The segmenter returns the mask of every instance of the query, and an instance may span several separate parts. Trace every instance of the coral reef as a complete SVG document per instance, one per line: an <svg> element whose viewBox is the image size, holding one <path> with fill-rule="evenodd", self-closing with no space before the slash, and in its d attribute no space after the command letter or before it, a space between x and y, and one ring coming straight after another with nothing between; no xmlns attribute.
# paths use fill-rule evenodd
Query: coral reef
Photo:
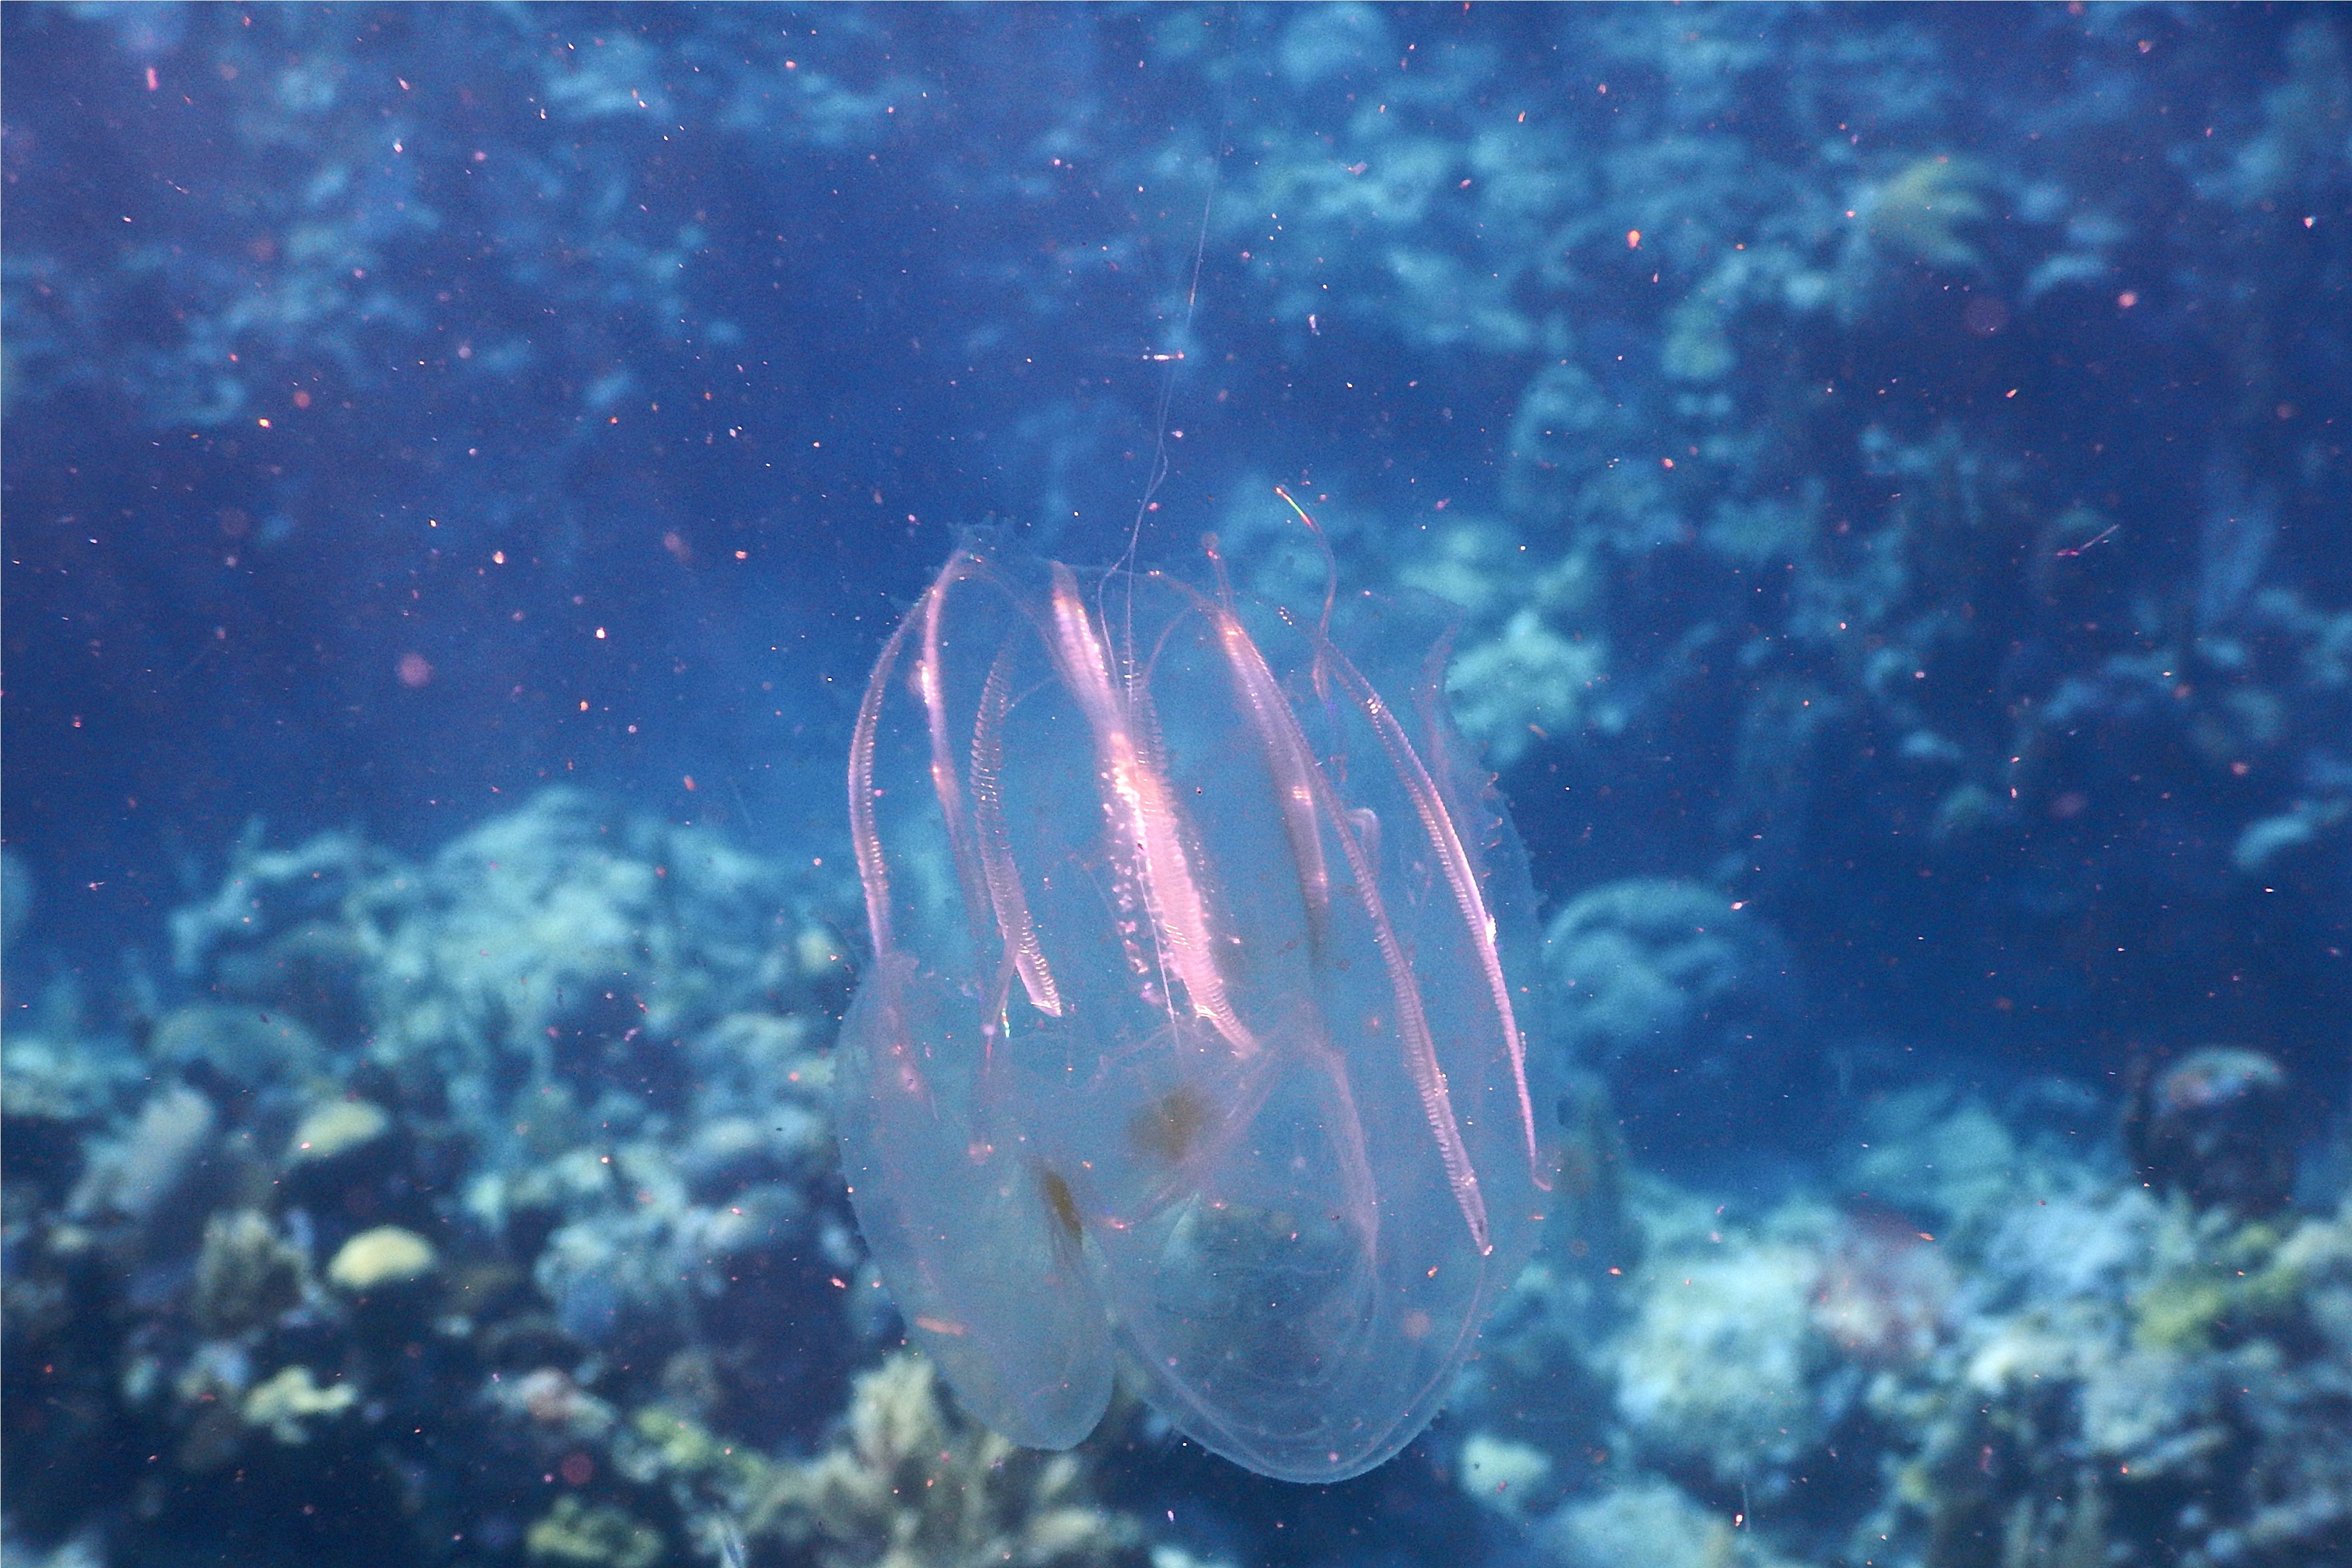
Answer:
<svg viewBox="0 0 2352 1568"><path fill-rule="evenodd" d="M773 1534L818 1568L978 1568L1005 1562L1037 1568L1140 1568L1142 1534L1134 1521L1104 1509L1089 1498L1085 1461L1074 1454L1046 1455L1016 1447L994 1433L947 1414L935 1368L917 1353L900 1352L858 1378L844 1434L826 1452L806 1464L781 1468L761 1490L746 1521L753 1537Z"/></svg>
<svg viewBox="0 0 2352 1568"><path fill-rule="evenodd" d="M416 866L335 835L289 852L245 842L222 893L175 921L187 975L243 998L170 1011L147 1037L161 1079L142 1096L66 1097L46 1036L21 1047L33 1093L10 1100L11 1127L52 1118L46 1206L10 1184L6 1293L9 1446L11 1529L159 1561L171 1532L231 1506L252 1477L273 1489L231 1531L259 1559L291 1550L340 1471L370 1478L334 1493L335 1530L394 1533L345 1542L348 1562L517 1561L576 1568L716 1559L780 1563L1141 1564L1145 1537L1136 1521L1095 1500L1085 1458L1026 1453L949 1410L929 1363L902 1352L850 1383L888 1313L846 1222L834 1163L823 1033L841 1003L831 885L790 879L715 837L553 794L486 825ZM347 1027L314 1033L293 1015L322 994L355 1010ZM160 1458L131 1473L73 1458L136 1448ZM813 1458L791 1450L823 1435L838 1394L850 1414ZM280 963L290 946L337 969Z"/></svg>
<svg viewBox="0 0 2352 1568"><path fill-rule="evenodd" d="M1678 1279L1650 1289L1612 1362L1617 1373L1617 1410L1637 1439L1669 1464L1695 1464L1718 1485L1751 1484L1763 1496L1777 1497L1793 1484L1793 1463L1822 1445L1841 1414L1841 1402L1823 1389L1830 1343L1812 1323L1812 1300L1822 1283L1822 1259L1811 1248L1782 1243L1730 1243L1716 1257L1665 1256L1646 1266Z"/></svg>
<svg viewBox="0 0 2352 1568"><path fill-rule="evenodd" d="M1662 1568L1742 1568L1784 1562L1759 1547L1752 1536L1743 1536L1735 1523L1708 1510L1670 1483L1653 1479L1631 1482L1563 1509L1547 1521L1540 1537L1550 1556L1565 1568L1607 1568L1631 1561Z"/></svg>
<svg viewBox="0 0 2352 1568"><path fill-rule="evenodd" d="M278 1479L235 1530L263 1556L301 1535L305 1495L342 1466L373 1478L337 1504L337 1531L374 1516L409 1521L410 1547L385 1539L351 1560L427 1560L466 1539L541 1562L656 1562L686 1537L667 1477L710 1468L678 1458L677 1424L722 1423L743 1455L817 1431L880 1320L830 1168L829 1078L816 1031L840 1003L831 887L789 878L702 830L673 828L557 793L458 839L428 864L410 865L341 835L280 852L247 840L221 893L174 922L190 986L219 997L167 1010L145 1033L149 1074L124 1080L95 1041L90 1078L71 1076L85 1023L60 1016L9 1043L8 1448L13 1529L60 1540L88 1526L132 1560L151 1555L180 1521L211 1517L251 1475ZM152 1469L112 1459L60 1469L73 1454L124 1455L163 1455ZM474 1457L452 1469L436 1458L454 1445Z"/></svg>
<svg viewBox="0 0 2352 1568"><path fill-rule="evenodd" d="M2120 1136L2085 1143L2032 1110L2032 1096L2003 1109L1925 1089L1867 1108L1836 1168L1767 1206L1647 1178L1630 1188L1629 1235L1597 1290L1574 1290L1540 1263L1520 1289L1550 1304L1510 1321L1485 1383L1469 1394L1458 1460L1465 1488L1530 1487L1531 1507L1482 1498L1564 1563L1599 1563L1634 1549L1675 1563L1844 1561L1954 1568L1968 1564L2326 1563L2349 1542L2345 1301L2352 1300L2352 1205L2252 1217L2222 1188L2193 1202L2191 1182L2163 1196L2127 1172ZM1596 1391L1614 1406L1615 1423L1574 1420L1550 1402L1590 1402Z"/></svg>

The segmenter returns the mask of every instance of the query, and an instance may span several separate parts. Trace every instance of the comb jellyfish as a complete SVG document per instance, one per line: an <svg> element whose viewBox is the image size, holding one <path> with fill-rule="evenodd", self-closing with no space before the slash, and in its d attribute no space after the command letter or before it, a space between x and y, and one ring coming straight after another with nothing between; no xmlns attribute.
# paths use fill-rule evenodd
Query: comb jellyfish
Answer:
<svg viewBox="0 0 2352 1568"><path fill-rule="evenodd" d="M1443 637L1417 613L1369 596L1327 597L1318 616L1251 601L1151 571L1093 575L968 545L954 552L882 649L862 701L848 763L850 819L875 953L841 1031L838 1116L852 1205L907 1325L973 1414L1015 1443L1062 1449L1093 1430L1122 1366L1181 1433L1250 1470L1294 1481L1337 1481L1378 1466L1417 1436L1440 1406L1493 1304L1534 1251L1559 1157L1546 1078L1523 1030L1540 1012L1532 885L1503 803L1444 715Z"/></svg>

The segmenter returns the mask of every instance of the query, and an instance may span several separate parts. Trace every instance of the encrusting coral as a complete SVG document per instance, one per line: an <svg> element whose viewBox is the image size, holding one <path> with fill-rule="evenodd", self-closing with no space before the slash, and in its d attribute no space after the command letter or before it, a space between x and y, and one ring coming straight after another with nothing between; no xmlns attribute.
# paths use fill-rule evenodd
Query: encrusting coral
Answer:
<svg viewBox="0 0 2352 1568"><path fill-rule="evenodd" d="M331 1283L355 1294L415 1283L429 1277L438 1266L437 1252L427 1239L401 1226L377 1226L353 1236L340 1247L328 1266L327 1276Z"/></svg>

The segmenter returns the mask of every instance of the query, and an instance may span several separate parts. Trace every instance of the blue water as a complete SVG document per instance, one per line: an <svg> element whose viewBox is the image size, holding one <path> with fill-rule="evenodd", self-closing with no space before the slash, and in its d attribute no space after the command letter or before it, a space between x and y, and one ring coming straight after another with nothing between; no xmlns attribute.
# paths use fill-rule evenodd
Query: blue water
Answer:
<svg viewBox="0 0 2352 1568"><path fill-rule="evenodd" d="M1510 800L1550 936L1522 974L1588 1180L1433 1431L1362 1481L1297 1490L1244 1476L1118 1401L1074 1484L1113 1519L1054 1561L1561 1561L1752 1562L2325 1563L2352 1554L2343 1401L2352 925L2352 33L2340 8L215 7L16 5L0 11L6 1004L7 1554L53 1562L866 1562L781 1476L834 1444L855 1385L901 1345L832 1164L822 1063L869 952L843 795L852 724L882 640L961 540L1103 567L1128 555L1211 589L1207 532L1245 597L1315 609L1324 567L1278 485L1313 511L1346 592L1457 605L1452 706ZM426 1239L435 1259L388 1309L330 1276L345 1243L383 1223ZM295 1134L336 1103L383 1125L314 1161ZM646 1436L672 1417L769 1467L741 1473ZM948 1415L961 1477L993 1473L979 1427ZM994 1560L994 1536L929 1544L941 1562ZM1007 1542L1047 1503L1006 1493Z"/></svg>

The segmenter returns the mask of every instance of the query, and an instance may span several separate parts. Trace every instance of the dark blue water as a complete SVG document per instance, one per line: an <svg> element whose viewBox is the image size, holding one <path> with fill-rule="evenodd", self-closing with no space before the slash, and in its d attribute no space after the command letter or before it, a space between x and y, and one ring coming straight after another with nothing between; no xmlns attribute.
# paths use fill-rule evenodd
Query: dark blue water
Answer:
<svg viewBox="0 0 2352 1568"><path fill-rule="evenodd" d="M898 1526L940 1561L1505 1561L2326 1563L2351 1556L2347 1092L2352 1089L2352 30L2339 8L249 8L20 5L0 14L5 973L7 1554L32 1562L872 1563ZM1344 590L1458 605L1451 705L1508 797L1549 930L1526 982L1579 1184L1437 1426L1387 1467L1336 1489L1285 1489L1207 1458L1122 1399L1068 1477L999 1447L906 1358L830 1158L829 1044L869 950L843 798L849 734L877 649L961 539L1104 567L1128 552L1210 587L1209 532L1244 596L1314 608L1323 569L1278 484L1321 523ZM898 1413L902 1449L843 1436L851 1407ZM906 1497L978 1499L959 1524Z"/></svg>

